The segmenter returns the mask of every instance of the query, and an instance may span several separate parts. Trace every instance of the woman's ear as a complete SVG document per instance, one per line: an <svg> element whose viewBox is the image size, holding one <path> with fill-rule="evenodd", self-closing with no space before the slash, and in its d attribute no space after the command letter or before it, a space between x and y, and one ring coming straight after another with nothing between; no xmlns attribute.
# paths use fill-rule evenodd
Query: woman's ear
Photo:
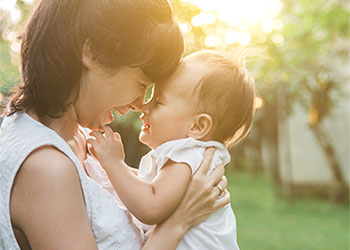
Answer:
<svg viewBox="0 0 350 250"><path fill-rule="evenodd" d="M90 49L88 39L84 44L82 54L82 62L86 69L91 70L96 67L96 60L92 54Z"/></svg>
<svg viewBox="0 0 350 250"><path fill-rule="evenodd" d="M189 131L189 135L188 136L198 140L202 139L209 134L209 133L212 129L213 125L213 121L211 116L208 114L203 113L195 116L191 127Z"/></svg>

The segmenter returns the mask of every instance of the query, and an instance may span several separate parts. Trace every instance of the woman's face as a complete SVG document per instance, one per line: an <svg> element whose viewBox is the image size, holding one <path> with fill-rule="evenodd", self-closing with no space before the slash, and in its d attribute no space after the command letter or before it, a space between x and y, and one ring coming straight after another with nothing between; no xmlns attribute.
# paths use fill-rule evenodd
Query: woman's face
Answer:
<svg viewBox="0 0 350 250"><path fill-rule="evenodd" d="M83 72L78 100L75 106L75 111L77 115L79 124L93 130L97 130L103 126L112 122L113 120L113 116L112 111L120 115L123 115L127 113L129 109L139 109L144 102L145 90L152 83L150 81L140 68L120 67L117 71L112 74L108 72L102 67L96 65Z"/></svg>

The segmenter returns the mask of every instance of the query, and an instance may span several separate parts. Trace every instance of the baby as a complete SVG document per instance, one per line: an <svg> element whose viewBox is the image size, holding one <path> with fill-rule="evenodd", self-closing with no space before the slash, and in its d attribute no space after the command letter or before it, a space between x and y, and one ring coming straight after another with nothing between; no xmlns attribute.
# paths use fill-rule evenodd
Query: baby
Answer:
<svg viewBox="0 0 350 250"><path fill-rule="evenodd" d="M160 223L172 213L181 201L191 177L199 166L203 158L203 153L208 146L216 148L210 168L212 172L217 165L227 164L230 160L228 149L247 135L251 126L254 112L254 101L255 97L254 82L244 65L243 58L238 54L233 57L214 51L202 51L187 56L181 63L172 77L163 83L158 83L154 89L152 99L142 107L142 117L143 125L139 138L141 142L153 149L142 158L138 172L129 168L124 161L124 152L120 137L109 128L105 128L105 133L93 132L95 139L89 139L95 155L107 173L120 199L131 213L137 218L136 223L148 234L153 228L148 226ZM223 208L215 212L205 221L188 231L176 249L186 250L211 250L215 249L226 250L239 249L236 240L236 227L235 216L229 204ZM220 186L216 186L221 194L223 190Z"/></svg>

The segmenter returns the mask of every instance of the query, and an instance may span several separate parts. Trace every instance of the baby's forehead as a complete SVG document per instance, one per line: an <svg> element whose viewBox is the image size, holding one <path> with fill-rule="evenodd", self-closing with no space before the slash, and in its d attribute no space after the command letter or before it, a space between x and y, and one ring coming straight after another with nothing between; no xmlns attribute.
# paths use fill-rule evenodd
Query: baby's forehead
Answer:
<svg viewBox="0 0 350 250"><path fill-rule="evenodd" d="M181 65L167 81L163 83L160 89L159 87L160 94L164 94L168 95L177 96L185 99L190 98L190 93L192 93L197 81L196 80L196 76L191 75L191 69L186 66L188 65Z"/></svg>
<svg viewBox="0 0 350 250"><path fill-rule="evenodd" d="M183 89L187 90L194 89L206 73L208 69L207 68L202 62L195 60L186 60L186 59L181 62L176 70L172 76L166 83L166 85L168 85L172 87L173 88Z"/></svg>

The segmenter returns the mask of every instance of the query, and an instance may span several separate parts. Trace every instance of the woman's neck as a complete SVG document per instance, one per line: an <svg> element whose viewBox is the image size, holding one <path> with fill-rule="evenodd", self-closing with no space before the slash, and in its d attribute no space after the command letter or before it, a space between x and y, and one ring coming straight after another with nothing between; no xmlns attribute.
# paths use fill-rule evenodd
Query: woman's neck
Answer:
<svg viewBox="0 0 350 250"><path fill-rule="evenodd" d="M61 137L65 140L72 150L73 152L78 158L82 164L86 157L86 140L84 136L80 131L77 116L73 109L65 112L63 116L59 118L53 118L47 117L43 118L38 116L34 111L28 111L27 114L47 127L53 130Z"/></svg>
<svg viewBox="0 0 350 250"><path fill-rule="evenodd" d="M58 118L44 117L39 117L35 111L31 110L27 111L27 114L47 127L53 130L67 142L71 140L79 134L79 126L77 116L73 109L66 111L62 116Z"/></svg>

